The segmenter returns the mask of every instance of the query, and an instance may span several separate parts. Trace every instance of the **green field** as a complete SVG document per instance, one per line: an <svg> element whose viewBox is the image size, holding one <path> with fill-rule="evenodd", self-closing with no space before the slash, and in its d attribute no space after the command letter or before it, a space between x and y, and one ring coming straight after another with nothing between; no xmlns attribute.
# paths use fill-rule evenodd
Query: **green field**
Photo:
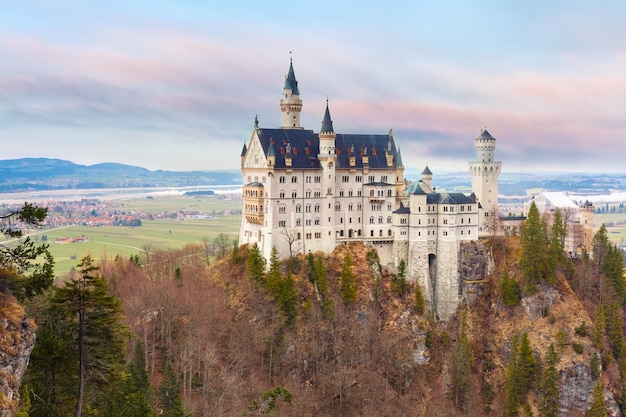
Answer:
<svg viewBox="0 0 626 417"><path fill-rule="evenodd" d="M219 233L225 233L233 240L237 240L241 220L240 216L231 215L199 220L168 220L144 221L142 226L133 228L117 226L97 227L74 226L53 230L48 230L41 233L46 235L50 246L50 250L55 259L55 271L57 275L63 275L79 262L81 258L89 254L95 259L107 258L112 259L118 254L126 258L132 255L142 253L147 246L153 249L179 248L189 243L202 241L205 237L212 241ZM86 237L88 242L79 242L67 244L56 243L56 239L60 237L76 237L79 236Z"/></svg>
<svg viewBox="0 0 626 417"><path fill-rule="evenodd" d="M230 213L241 210L242 202L218 196L167 196L111 200L102 203L112 209L123 211L138 211L155 215L169 213L168 219L142 220L142 225L137 227L117 226L92 227L84 226L71 226L52 229L43 229L29 236L38 243L45 234L51 252L55 260L55 274L62 276L76 266L84 256L89 255L96 260L107 258L112 259L119 255L126 257L144 252L145 248L157 249L180 248L189 243L199 242L205 239L212 241L217 235L224 233L233 241L237 240L242 216ZM192 211L213 216L206 219L194 219L187 216L184 220L170 219L172 213L182 213ZM83 236L88 241L71 243L57 243L57 238L74 238Z"/></svg>
<svg viewBox="0 0 626 417"><path fill-rule="evenodd" d="M622 245L626 244L626 213L610 213L606 214L594 214L594 228L597 229L604 223L608 232L608 236L611 242L615 244Z"/></svg>

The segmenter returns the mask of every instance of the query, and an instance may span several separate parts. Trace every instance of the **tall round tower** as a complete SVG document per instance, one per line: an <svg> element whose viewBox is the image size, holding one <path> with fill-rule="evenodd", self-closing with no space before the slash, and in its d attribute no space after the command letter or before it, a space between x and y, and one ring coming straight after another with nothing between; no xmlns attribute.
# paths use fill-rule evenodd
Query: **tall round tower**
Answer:
<svg viewBox="0 0 626 417"><path fill-rule="evenodd" d="M496 144L496 140L486 129L482 129L480 136L475 139L476 160L469 162L470 173L472 180L472 191L475 195L482 209L480 220L480 225L484 224L484 219L486 216L499 215L497 212L498 202L498 180L501 170L501 162L494 160L494 155Z"/></svg>
<svg viewBox="0 0 626 417"><path fill-rule="evenodd" d="M282 124L281 128L286 129L304 129L300 125L300 115L302 108L302 101L299 97L298 83L293 69L292 60L290 60L290 65L288 73L285 79L285 83L282 97L280 101L280 106L282 114Z"/></svg>

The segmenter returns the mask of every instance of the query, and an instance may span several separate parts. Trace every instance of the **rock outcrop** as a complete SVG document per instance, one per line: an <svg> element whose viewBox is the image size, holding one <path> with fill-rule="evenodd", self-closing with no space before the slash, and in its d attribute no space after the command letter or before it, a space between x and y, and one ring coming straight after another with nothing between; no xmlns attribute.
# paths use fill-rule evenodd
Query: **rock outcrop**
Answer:
<svg viewBox="0 0 626 417"><path fill-rule="evenodd" d="M23 376L29 363L30 356L35 344L35 326L26 316L22 307L13 299L5 295L0 295L2 314L0 320L0 417L12 417L19 403L19 390Z"/></svg>

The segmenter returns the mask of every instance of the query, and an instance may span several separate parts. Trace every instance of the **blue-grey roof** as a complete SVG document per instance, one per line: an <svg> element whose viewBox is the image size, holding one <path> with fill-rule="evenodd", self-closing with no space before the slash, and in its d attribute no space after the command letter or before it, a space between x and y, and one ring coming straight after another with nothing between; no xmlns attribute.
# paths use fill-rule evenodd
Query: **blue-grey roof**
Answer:
<svg viewBox="0 0 626 417"><path fill-rule="evenodd" d="M427 204L472 204L476 201L469 196L462 193L428 193L427 196Z"/></svg>
<svg viewBox="0 0 626 417"><path fill-rule="evenodd" d="M432 175L432 173L428 167L427 165L424 170L420 173L423 175Z"/></svg>
<svg viewBox="0 0 626 417"><path fill-rule="evenodd" d="M290 89L292 90L292 94L297 95L299 95L298 85L293 68L292 62L290 62L290 65L288 74L285 80L285 84L284 89Z"/></svg>
<svg viewBox="0 0 626 417"><path fill-rule="evenodd" d="M410 207L406 207L402 206L401 207L394 211L393 212L393 213L400 214L410 214Z"/></svg>
<svg viewBox="0 0 626 417"><path fill-rule="evenodd" d="M244 142L243 147L241 154L242 157L246 155L247 151L247 147L245 143Z"/></svg>
<svg viewBox="0 0 626 417"><path fill-rule="evenodd" d="M495 138L486 130L488 129L483 129L480 136L478 137L481 139L491 140L495 140Z"/></svg>
<svg viewBox="0 0 626 417"><path fill-rule="evenodd" d="M272 140L275 153L275 169L286 168L284 159L288 143L291 149L292 165L293 169L321 169L321 165L317 157L319 153L319 136L311 130L258 128L257 131L265 156L270 152L270 145ZM358 169L363 167L362 157L366 152L368 156L368 164L370 169L387 169L387 164L385 153L389 136L385 134L375 135L353 134L337 134L335 141L337 155L336 169L350 168L349 160L351 149L354 149L355 161L355 167ZM395 153L395 145L392 141L392 148ZM393 162L392 169L397 165Z"/></svg>
<svg viewBox="0 0 626 417"><path fill-rule="evenodd" d="M400 167L404 166L403 165L400 148L398 146L396 157L396 161L395 159L396 166Z"/></svg>
<svg viewBox="0 0 626 417"><path fill-rule="evenodd" d="M419 182L413 182L409 183L406 189L405 194L410 195L410 194L414 194L421 195L426 194L423 190L421 185L422 183L421 181Z"/></svg>
<svg viewBox="0 0 626 417"><path fill-rule="evenodd" d="M334 133L332 121L330 114L328 104L328 100L327 102L325 112L320 131L320 133Z"/></svg>
<svg viewBox="0 0 626 417"><path fill-rule="evenodd" d="M264 187L264 185L262 183L258 182L251 182L247 184L246 183L246 187Z"/></svg>

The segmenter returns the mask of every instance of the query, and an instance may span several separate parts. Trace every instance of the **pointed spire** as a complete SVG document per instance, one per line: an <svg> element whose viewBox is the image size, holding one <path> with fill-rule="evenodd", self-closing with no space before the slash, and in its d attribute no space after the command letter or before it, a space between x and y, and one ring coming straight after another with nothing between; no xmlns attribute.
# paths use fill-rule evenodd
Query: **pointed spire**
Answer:
<svg viewBox="0 0 626 417"><path fill-rule="evenodd" d="M400 149L399 146L397 150L396 161L396 166L398 167L402 167L403 165Z"/></svg>
<svg viewBox="0 0 626 417"><path fill-rule="evenodd" d="M320 133L334 133L334 131L332 121L329 110L328 102L328 98L326 101L326 106L324 118L322 122L322 127L321 125Z"/></svg>
<svg viewBox="0 0 626 417"><path fill-rule="evenodd" d="M290 65L288 73L288 75L286 76L284 89L291 89L293 95L299 95L298 84L298 83L296 79L294 70L293 68L292 59L290 56Z"/></svg>
<svg viewBox="0 0 626 417"><path fill-rule="evenodd" d="M241 153L241 157L244 157L246 155L247 151L247 147L244 141L243 148Z"/></svg>

